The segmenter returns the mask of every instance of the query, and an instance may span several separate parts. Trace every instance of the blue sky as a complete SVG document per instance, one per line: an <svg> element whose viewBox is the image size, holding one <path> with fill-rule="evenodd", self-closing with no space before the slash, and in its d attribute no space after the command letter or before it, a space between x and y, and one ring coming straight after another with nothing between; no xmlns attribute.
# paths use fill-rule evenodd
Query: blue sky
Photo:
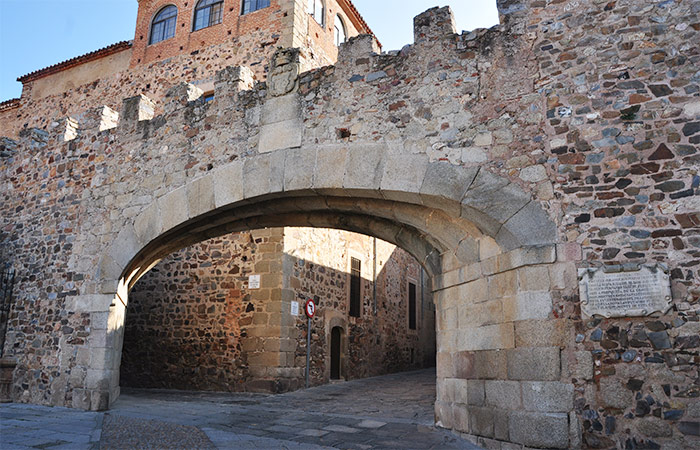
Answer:
<svg viewBox="0 0 700 450"><path fill-rule="evenodd" d="M0 101L21 96L21 84L15 79L25 74L120 41L133 39L138 4L136 0L0 0ZM356 6L384 46L385 50L398 49L412 41L412 17L433 6L451 6L455 13L459 30L469 30L479 27L490 27L498 22L495 0L353 0Z"/></svg>

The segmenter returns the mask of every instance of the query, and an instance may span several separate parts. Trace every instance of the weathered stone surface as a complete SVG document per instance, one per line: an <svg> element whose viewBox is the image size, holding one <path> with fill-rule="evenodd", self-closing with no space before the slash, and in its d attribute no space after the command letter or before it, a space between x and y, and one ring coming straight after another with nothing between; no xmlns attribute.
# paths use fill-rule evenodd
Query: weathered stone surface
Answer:
<svg viewBox="0 0 700 450"><path fill-rule="evenodd" d="M600 383L600 389L599 396L605 406L616 408L624 409L632 405L633 398L633 393L624 386L621 380L619 380L608 378L603 378Z"/></svg>
<svg viewBox="0 0 700 450"><path fill-rule="evenodd" d="M502 409L521 409L523 402L521 392L521 386L520 382L514 381L506 381L494 380L494 381L485 381L485 397L486 405L496 407Z"/></svg>
<svg viewBox="0 0 700 450"><path fill-rule="evenodd" d="M189 218L186 188L179 188L163 196L158 199L158 207L160 212L163 231L167 231L184 222Z"/></svg>
<svg viewBox="0 0 700 450"><path fill-rule="evenodd" d="M575 351L573 352L562 352L562 372L565 377L580 380L589 380L593 379L594 367L593 357L590 352L584 351Z"/></svg>
<svg viewBox="0 0 700 450"><path fill-rule="evenodd" d="M303 125L297 117L293 119L261 125L260 130L260 138L258 146L259 152L264 153L291 148L297 148L302 145L303 131Z"/></svg>
<svg viewBox="0 0 700 450"><path fill-rule="evenodd" d="M560 351L558 347L544 347L536 348L516 348L507 351L508 378L514 380L530 380L543 381L558 380L560 375Z"/></svg>
<svg viewBox="0 0 700 450"><path fill-rule="evenodd" d="M459 205L478 172L478 168L474 168L465 170L457 167L447 162L433 162L428 167L420 191L426 204L433 204L449 213L459 215Z"/></svg>
<svg viewBox="0 0 700 450"><path fill-rule="evenodd" d="M695 3L641 1L631 6L620 2L499 2L502 27L451 35L447 10L429 10L417 24L418 44L384 57L372 36L359 37L343 46L338 64L319 46L313 53L302 40L290 37L299 14L284 15L283 37L276 20L245 36L232 36L178 53L137 55L130 69L63 92L39 93L58 73L27 83L22 101L0 105L0 128L18 141L0 140L0 257L24 273L16 290L17 316L11 319L7 347L18 359L14 396L24 402L51 403L101 404L99 388L80 398L85 345L92 331L121 326L121 306L85 315L65 310L69 297L128 292L121 280L129 252L111 250L120 232L130 226L142 246L156 223L139 215L156 199L164 232L183 225L216 234L227 227L282 225L288 220L353 229L390 237L418 254L435 277L437 293L446 304L438 314L438 374L468 375L470 380L507 380L509 374L529 378L535 371L515 363L518 353L480 373L470 361L488 353L482 350L459 356L462 349L530 345L543 345L545 337L518 330L518 323L506 322L504 302L525 292L550 293L550 319L572 324L564 344L546 344L563 352L562 375L545 381L575 383L577 408L569 415L571 447L579 434L584 445L604 448L651 441L660 447L689 446L688 423L697 377L692 369L697 341L688 331L697 318L698 179L696 170L700 129L697 114L697 28ZM672 309L654 318L583 318L570 269L618 265L626 267L654 260L669 264ZM420 158L456 169L479 165L479 172L461 203L460 218L437 210L448 206L424 201ZM138 97L113 130L83 129L68 143L58 138L56 113L75 118L104 105L117 110L124 99L146 92L154 99L151 110ZM285 195L286 141L300 132L300 148L317 149L312 190L292 199ZM213 173L214 199L222 229L208 222L189 223L188 184ZM162 96L171 86L194 76L198 85L217 84L213 101L195 100L167 111ZM598 391L609 379L639 398L622 408L608 406ZM300 103L298 123L281 126L285 108L264 110L266 101L296 95ZM476 282L470 292L479 313L474 319L459 314L459 284ZM172 240L135 263L146 267L193 236L172 233ZM637 424L656 412L672 431L650 439ZM273 321L275 330L292 340L291 326L279 311L263 310L255 321ZM245 58L262 84L244 76L215 75L227 64L242 64ZM513 284L505 273L542 265L549 266L549 287L538 288L545 278L536 269ZM233 163L251 170L231 171L232 182L219 186L219 170ZM528 259L522 244L547 242L540 259ZM249 165L265 146L280 146L260 168ZM295 39L304 49L299 52L281 50L269 65L271 53ZM498 408L491 438L507 436ZM388 167L402 162L387 155L406 155L406 176ZM110 401L118 394L117 373L110 374ZM284 3L259 15L289 13ZM455 405L447 404L448 423L455 422ZM392 191L383 190L387 173L392 173ZM133 42L145 52L147 38ZM75 371L75 386L63 374ZM348 164L348 151L359 156Z"/></svg>
<svg viewBox="0 0 700 450"><path fill-rule="evenodd" d="M244 198L243 185L243 163L240 161L235 161L220 168L213 172L214 180L213 179L215 206L218 208L240 201Z"/></svg>
<svg viewBox="0 0 700 450"><path fill-rule="evenodd" d="M573 409L574 391L574 387L572 384L557 382L522 382L522 399L524 410L547 412L558 412L567 413Z"/></svg>
<svg viewBox="0 0 700 450"><path fill-rule="evenodd" d="M510 416L510 424L509 428L511 441L531 447L558 448L568 448L569 441L568 430L568 414L551 413L513 412Z"/></svg>

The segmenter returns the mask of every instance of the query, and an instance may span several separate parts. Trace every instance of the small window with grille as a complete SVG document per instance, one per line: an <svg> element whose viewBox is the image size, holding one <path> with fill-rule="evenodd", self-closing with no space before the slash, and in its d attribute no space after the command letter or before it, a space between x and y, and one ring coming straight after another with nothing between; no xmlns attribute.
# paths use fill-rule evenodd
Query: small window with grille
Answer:
<svg viewBox="0 0 700 450"><path fill-rule="evenodd" d="M361 260L351 257L350 289L350 302L349 315L353 317L360 317L361 307Z"/></svg>
<svg viewBox="0 0 700 450"><path fill-rule="evenodd" d="M174 37L176 26L178 9L173 5L169 5L162 9L154 18L152 23L149 44L154 44Z"/></svg>
<svg viewBox="0 0 700 450"><path fill-rule="evenodd" d="M195 31L221 23L223 15L223 0L200 0L195 9L193 32Z"/></svg>

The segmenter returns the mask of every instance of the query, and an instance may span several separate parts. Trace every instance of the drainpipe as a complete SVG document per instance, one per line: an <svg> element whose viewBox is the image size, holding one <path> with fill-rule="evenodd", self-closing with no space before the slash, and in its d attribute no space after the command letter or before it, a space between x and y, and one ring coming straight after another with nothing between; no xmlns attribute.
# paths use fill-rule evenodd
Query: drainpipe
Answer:
<svg viewBox="0 0 700 450"><path fill-rule="evenodd" d="M377 238L373 236L373 293L374 311L375 317L377 314Z"/></svg>

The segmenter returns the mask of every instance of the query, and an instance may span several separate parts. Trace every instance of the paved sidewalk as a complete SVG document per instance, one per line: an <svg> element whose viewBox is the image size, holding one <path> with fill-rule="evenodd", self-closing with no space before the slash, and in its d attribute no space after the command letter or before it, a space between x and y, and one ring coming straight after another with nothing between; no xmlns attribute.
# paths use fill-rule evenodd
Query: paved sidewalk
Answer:
<svg viewBox="0 0 700 450"><path fill-rule="evenodd" d="M0 448L97 449L147 448L152 449L178 448L189 449L318 449L322 448L369 449L479 449L472 444L433 426L433 404L435 396L435 370L425 370L327 385L280 395L215 393L156 390L125 390L112 409L105 413L90 413L61 408L51 408L14 404L0 406Z"/></svg>
<svg viewBox="0 0 700 450"><path fill-rule="evenodd" d="M21 404L1 404L0 409L0 450L10 450L32 448L42 448L54 450L61 449L94 449L99 448L103 417L104 413L87 412L65 408L49 407Z"/></svg>

